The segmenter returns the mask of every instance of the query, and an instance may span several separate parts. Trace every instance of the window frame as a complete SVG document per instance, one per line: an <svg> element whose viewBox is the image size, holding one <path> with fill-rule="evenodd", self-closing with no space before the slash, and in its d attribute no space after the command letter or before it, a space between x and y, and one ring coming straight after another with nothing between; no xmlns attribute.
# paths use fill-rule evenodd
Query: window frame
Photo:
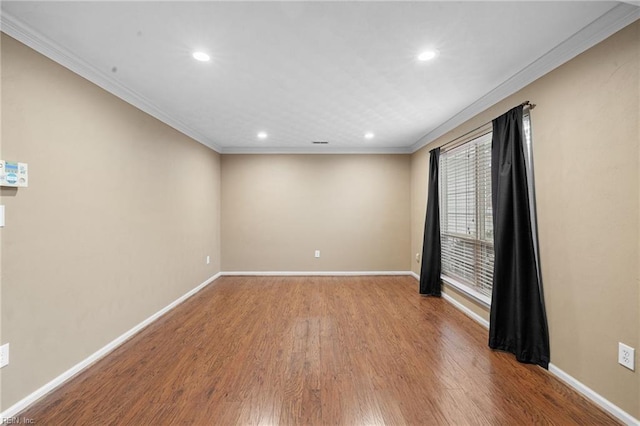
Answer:
<svg viewBox="0 0 640 426"><path fill-rule="evenodd" d="M491 297L481 293L477 290L457 277L448 275L442 270L440 278L444 284L457 290L484 306L490 307L491 303ZM467 144L474 143L480 139L492 134L492 128L491 123L486 124L472 134L446 149L441 152L441 156L458 148ZM442 167L440 167L439 186L439 192L440 198L439 203L440 207L439 215L443 213L443 197L445 192L443 189ZM474 244L486 244L486 240L482 239L477 231L475 237L467 238L463 238L460 236L450 235L454 238L458 238L473 241ZM476 199L476 210L475 215L477 220L478 214L477 197ZM441 227L440 234L442 240L443 235L443 231ZM476 221L476 226L480 227L479 220ZM476 183L476 194L478 190ZM490 245L493 246L493 240Z"/></svg>

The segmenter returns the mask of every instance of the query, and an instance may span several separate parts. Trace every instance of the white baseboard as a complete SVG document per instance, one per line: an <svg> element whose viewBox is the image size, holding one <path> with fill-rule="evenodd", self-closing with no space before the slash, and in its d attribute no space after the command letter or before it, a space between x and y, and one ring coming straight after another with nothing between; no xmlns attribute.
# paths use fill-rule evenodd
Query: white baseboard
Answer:
<svg viewBox="0 0 640 426"><path fill-rule="evenodd" d="M563 382L612 415L627 425L634 426L640 426L640 421L603 397L599 394L550 362L548 371ZM442 293L442 297L471 318L486 328L489 329L489 322L466 307L445 293ZM419 281L420 276L415 273L411 272L411 275Z"/></svg>
<svg viewBox="0 0 640 426"><path fill-rule="evenodd" d="M553 375L587 398L600 407L627 425L634 426L640 426L640 421L596 392L550 362L548 371Z"/></svg>
<svg viewBox="0 0 640 426"><path fill-rule="evenodd" d="M489 329L489 321L482 317L465 306L456 300L446 293L442 292L442 298L443 298L472 319L487 329Z"/></svg>
<svg viewBox="0 0 640 426"><path fill-rule="evenodd" d="M13 405L6 410L0 413L0 419L8 419L13 417L44 396L57 388L76 375L107 355L144 328L149 325L184 301L198 292L221 276L221 273L217 273L199 285L138 324L94 353L74 366L41 387Z"/></svg>
<svg viewBox="0 0 640 426"><path fill-rule="evenodd" d="M441 293L442 298L446 300L472 319L488 329L489 327L489 321L483 318L444 292ZM410 275L414 277L418 281L420 280L420 276L414 272L410 272Z"/></svg>
<svg viewBox="0 0 640 426"><path fill-rule="evenodd" d="M400 275L404 276L413 274L412 272L406 271L226 271L221 273L222 276L377 276L392 275L396 276Z"/></svg>

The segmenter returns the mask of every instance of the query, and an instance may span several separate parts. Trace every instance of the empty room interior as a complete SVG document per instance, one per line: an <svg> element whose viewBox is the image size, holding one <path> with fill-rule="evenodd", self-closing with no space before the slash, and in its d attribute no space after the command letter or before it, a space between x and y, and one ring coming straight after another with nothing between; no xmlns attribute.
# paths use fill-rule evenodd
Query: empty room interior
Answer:
<svg viewBox="0 0 640 426"><path fill-rule="evenodd" d="M260 424L339 425L425 424L640 424L640 380L637 351L640 347L640 4L636 1L426 2L95 2L3 1L1 5L0 274L0 410L3 424Z"/></svg>

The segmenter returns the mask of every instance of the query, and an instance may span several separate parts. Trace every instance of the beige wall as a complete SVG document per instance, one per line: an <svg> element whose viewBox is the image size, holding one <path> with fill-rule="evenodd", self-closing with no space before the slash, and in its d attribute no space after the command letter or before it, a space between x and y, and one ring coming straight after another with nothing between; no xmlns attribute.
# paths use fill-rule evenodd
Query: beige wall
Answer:
<svg viewBox="0 0 640 426"><path fill-rule="evenodd" d="M222 155L222 270L227 271L407 271L410 267L410 157L406 155ZM316 249L321 251L321 257L316 259L313 254Z"/></svg>
<svg viewBox="0 0 640 426"><path fill-rule="evenodd" d="M635 417L640 418L640 375L617 364L617 344L622 341L640 351L640 252L639 248L640 140L640 21L630 26L501 102L414 154L412 160L412 253L421 251L426 199L428 168L428 151L490 120L527 99L538 105L532 112L533 139L542 271L550 332L551 362ZM487 317L486 311L466 299L461 301ZM464 298L449 290L449 294L459 300ZM414 263L414 271L419 272L419 265Z"/></svg>
<svg viewBox="0 0 640 426"><path fill-rule="evenodd" d="M2 343L10 342L10 365L2 369L2 408L6 409L171 302L218 272L220 268L219 227L220 156L3 34L2 43L2 158L29 163L30 187L16 190L3 188L1 201L6 207L6 226L2 231ZM210 265L204 264L207 254L213 259Z"/></svg>
<svg viewBox="0 0 640 426"><path fill-rule="evenodd" d="M2 344L6 341L2 338L2 294L2 275L3 277L2 268L2 232L3 228L0 228L0 344ZM1 137L3 125L2 124L2 84L0 83L0 158L2 155L2 137ZM0 36L0 82L2 78L2 56L1 51L3 38ZM0 413L3 409L2 402L2 375L0 371ZM0 192L0 205L2 205L2 195Z"/></svg>

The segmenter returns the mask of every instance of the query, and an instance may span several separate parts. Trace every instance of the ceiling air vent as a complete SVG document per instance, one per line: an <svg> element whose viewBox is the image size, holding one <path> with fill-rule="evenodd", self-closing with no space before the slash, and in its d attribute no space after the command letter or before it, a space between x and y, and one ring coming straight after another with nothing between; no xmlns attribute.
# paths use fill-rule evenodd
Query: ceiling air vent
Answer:
<svg viewBox="0 0 640 426"><path fill-rule="evenodd" d="M312 144L316 144L321 145L330 143L327 141L312 141Z"/></svg>

